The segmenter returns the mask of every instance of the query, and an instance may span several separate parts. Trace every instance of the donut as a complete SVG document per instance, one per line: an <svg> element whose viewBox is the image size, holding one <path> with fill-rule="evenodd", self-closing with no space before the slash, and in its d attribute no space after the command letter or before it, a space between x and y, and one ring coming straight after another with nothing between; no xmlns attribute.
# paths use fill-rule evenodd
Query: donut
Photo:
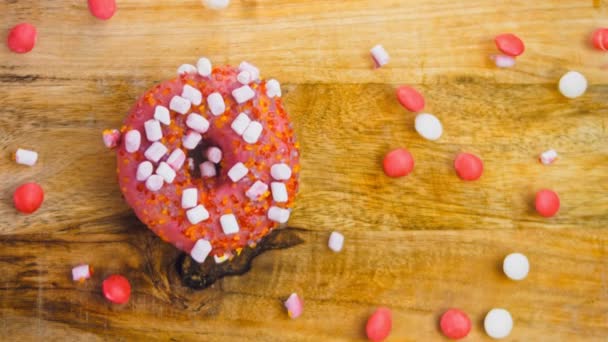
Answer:
<svg viewBox="0 0 608 342"><path fill-rule="evenodd" d="M231 259L247 246L253 246L274 229L286 223L289 218L297 192L300 166L299 151L292 124L281 100L281 89L278 81L260 79L258 68L246 62L241 63L238 68L230 66L212 67L209 59L201 58L196 65L184 65L179 68L177 77L154 86L139 98L128 114L120 130L122 139L116 149L118 181L126 202L145 225L163 240L190 254L195 261L202 263L211 255L217 263Z"/></svg>

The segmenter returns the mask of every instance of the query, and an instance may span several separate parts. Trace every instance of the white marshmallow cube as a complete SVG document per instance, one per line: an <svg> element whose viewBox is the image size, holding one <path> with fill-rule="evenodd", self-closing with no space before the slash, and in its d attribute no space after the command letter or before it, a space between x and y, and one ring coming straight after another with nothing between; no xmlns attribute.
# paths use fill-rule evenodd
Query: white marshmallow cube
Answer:
<svg viewBox="0 0 608 342"><path fill-rule="evenodd" d="M574 71L569 71L560 78L558 88L562 95L566 97L571 99L576 98L584 94L587 88L587 81L585 77L581 73Z"/></svg>
<svg viewBox="0 0 608 342"><path fill-rule="evenodd" d="M171 99L169 107L170 109L183 115L187 113L190 109L191 107L191 103L189 100L177 95Z"/></svg>
<svg viewBox="0 0 608 342"><path fill-rule="evenodd" d="M271 98L276 97L281 97L282 95L280 84L277 80L273 79L271 79L266 82L266 92L267 96Z"/></svg>
<svg viewBox="0 0 608 342"><path fill-rule="evenodd" d="M434 141L439 139L443 132L443 128L441 123L437 117L432 114L426 113L421 113L416 116L415 121L415 130L424 138L428 140Z"/></svg>
<svg viewBox="0 0 608 342"><path fill-rule="evenodd" d="M206 151L206 158L210 161L215 164L218 164L222 159L222 151L220 148L213 146L214 147L209 147Z"/></svg>
<svg viewBox="0 0 608 342"><path fill-rule="evenodd" d="M192 249L190 253L192 259L199 263L203 263L212 250L212 246L208 240L200 239L198 240L197 240Z"/></svg>
<svg viewBox="0 0 608 342"><path fill-rule="evenodd" d="M528 274L530 266L529 267L529 262L526 256L520 253L511 253L504 258L503 265L503 270L506 276L511 279L517 281L522 280L526 278Z"/></svg>
<svg viewBox="0 0 608 342"><path fill-rule="evenodd" d="M146 136L147 139L152 142L160 140L163 136L162 131L160 124L160 122L154 119L152 119L145 122L144 125Z"/></svg>
<svg viewBox="0 0 608 342"><path fill-rule="evenodd" d="M249 171L247 167L242 163L238 161L228 172L228 176L233 182L237 182L247 175Z"/></svg>
<svg viewBox="0 0 608 342"><path fill-rule="evenodd" d="M197 71L196 67L190 64L182 64L177 70L177 74L180 75L192 73L196 73Z"/></svg>
<svg viewBox="0 0 608 342"><path fill-rule="evenodd" d="M249 144L256 144L259 139L261 135L263 128L262 124L256 121L252 121L246 129L244 133L243 134L243 140Z"/></svg>
<svg viewBox="0 0 608 342"><path fill-rule="evenodd" d="M387 52L383 47L382 45L375 45L370 51L370 52L375 63L378 68L383 66L387 64L389 62L390 58Z"/></svg>
<svg viewBox="0 0 608 342"><path fill-rule="evenodd" d="M272 206L274 207L270 207L267 213L268 218L271 220L282 224L287 222L290 216L290 212L288 209L278 208L280 207Z"/></svg>
<svg viewBox="0 0 608 342"><path fill-rule="evenodd" d="M514 57L505 55L491 55L490 58L494 61L496 66L502 68L509 68L515 66L516 61Z"/></svg>
<svg viewBox="0 0 608 342"><path fill-rule="evenodd" d="M545 165L549 165L553 163L557 158L558 156L557 152L553 149L541 153L540 158L541 163Z"/></svg>
<svg viewBox="0 0 608 342"><path fill-rule="evenodd" d="M209 161L205 161L199 165L200 172L201 176L206 178L215 177L217 172L216 169L215 164Z"/></svg>
<svg viewBox="0 0 608 342"><path fill-rule="evenodd" d="M243 134L251 122L250 118L249 117L246 113L240 113L234 120L231 125L231 127L235 133L236 133L240 136L243 135Z"/></svg>
<svg viewBox="0 0 608 342"><path fill-rule="evenodd" d="M81 265L79 265L73 268L72 271L72 277L73 281L79 281L88 279L91 277L91 273L89 265L85 264Z"/></svg>
<svg viewBox="0 0 608 342"><path fill-rule="evenodd" d="M250 100L255 96L255 92L247 85L244 85L238 88L237 88L232 91L232 94L234 98L237 102L238 104L242 104Z"/></svg>
<svg viewBox="0 0 608 342"><path fill-rule="evenodd" d="M176 172L175 171L170 165L165 162L160 162L160 163L156 170L156 174L162 176L165 183L172 183L176 176Z"/></svg>
<svg viewBox="0 0 608 342"><path fill-rule="evenodd" d="M159 175L151 175L146 181L146 188L151 191L155 192L161 189L164 183L163 177Z"/></svg>
<svg viewBox="0 0 608 342"><path fill-rule="evenodd" d="M185 154L181 149L177 148L171 153L167 159L167 164L169 164L173 169L177 171L177 170L181 169L186 159L186 155Z"/></svg>
<svg viewBox="0 0 608 342"><path fill-rule="evenodd" d="M193 131L189 131L182 139L182 143L185 148L189 150L191 150L195 149L202 139L202 137L200 133Z"/></svg>
<svg viewBox="0 0 608 342"><path fill-rule="evenodd" d="M197 206L193 208L186 211L186 214L187 218L191 224L197 224L208 219L209 218L209 214L208 212L203 205L197 205Z"/></svg>
<svg viewBox="0 0 608 342"><path fill-rule="evenodd" d="M212 72L212 66L211 61L207 58L203 57L198 60L197 65L198 72L200 76L206 77L210 76Z"/></svg>
<svg viewBox="0 0 608 342"><path fill-rule="evenodd" d="M144 156L149 160L156 163L157 162L168 152L168 150L162 143L158 142L154 142L153 144L148 147L148 149L144 152Z"/></svg>
<svg viewBox="0 0 608 342"><path fill-rule="evenodd" d="M214 116L218 116L223 114L225 112L226 106L225 108L225 103L221 94L217 92L214 92L207 97L207 102L209 109Z"/></svg>
<svg viewBox="0 0 608 342"><path fill-rule="evenodd" d="M251 200L256 200L268 190L268 185L265 183L259 180L257 180L246 192L246 196Z"/></svg>
<svg viewBox="0 0 608 342"><path fill-rule="evenodd" d="M195 131L201 133L206 133L209 128L210 124L209 121L202 116L198 114L194 113L190 114L189 114L186 121L186 125Z"/></svg>
<svg viewBox="0 0 608 342"><path fill-rule="evenodd" d="M509 335L513 327L513 320L510 314L507 310L500 308L494 308L487 313L484 320L484 328L488 336L495 339L503 339Z"/></svg>
<svg viewBox="0 0 608 342"><path fill-rule="evenodd" d="M236 218L235 215L231 214L225 214L220 217L220 223L223 231L225 235L227 235L234 234L239 232L239 226Z"/></svg>
<svg viewBox="0 0 608 342"><path fill-rule="evenodd" d="M129 130L125 135L125 148L127 152L132 153L138 150L139 150L141 143L141 135L139 131L137 130Z"/></svg>
<svg viewBox="0 0 608 342"><path fill-rule="evenodd" d="M202 93L197 89L187 84L183 87L182 94L181 96L186 99L190 101L193 105L198 106L202 103Z"/></svg>
<svg viewBox="0 0 608 342"><path fill-rule="evenodd" d="M255 81L259 79L260 75L259 69L253 65L245 61L244 61L240 63L239 67L239 71L245 71L249 72L253 81Z"/></svg>
<svg viewBox="0 0 608 342"><path fill-rule="evenodd" d="M142 161L138 166L136 173L136 177L137 181L145 181L152 175L153 171L153 166L151 162L149 161Z"/></svg>
<svg viewBox="0 0 608 342"><path fill-rule="evenodd" d="M336 252L336 253L341 251L343 247L344 242L344 238L343 234L333 231L330 235L329 241L328 242L328 246L332 251Z"/></svg>
<svg viewBox="0 0 608 342"><path fill-rule="evenodd" d="M23 165L32 166L36 164L38 157L38 153L34 151L22 149L20 147L15 153L15 161L19 164Z"/></svg>
<svg viewBox="0 0 608 342"><path fill-rule="evenodd" d="M237 77L237 81L242 84L245 85L246 85L250 84L253 80L251 74L247 71L242 71L238 73Z"/></svg>
<svg viewBox="0 0 608 342"><path fill-rule="evenodd" d="M181 201L181 205L183 209L188 209L193 208L197 205L198 199L198 192L197 188L188 188L183 190L182 195Z"/></svg>
<svg viewBox="0 0 608 342"><path fill-rule="evenodd" d="M169 109L163 106L158 105L155 108L154 118L165 125L170 125L170 121L171 121Z"/></svg>
<svg viewBox="0 0 608 342"><path fill-rule="evenodd" d="M291 169L290 168L287 164L283 163L278 163L280 164L274 164L271 168L271 176L276 180L287 180L291 177L292 173Z"/></svg>
<svg viewBox="0 0 608 342"><path fill-rule="evenodd" d="M285 184L280 182L272 182L271 185L271 190L274 201L278 203L282 203L287 202L288 198L288 193Z"/></svg>

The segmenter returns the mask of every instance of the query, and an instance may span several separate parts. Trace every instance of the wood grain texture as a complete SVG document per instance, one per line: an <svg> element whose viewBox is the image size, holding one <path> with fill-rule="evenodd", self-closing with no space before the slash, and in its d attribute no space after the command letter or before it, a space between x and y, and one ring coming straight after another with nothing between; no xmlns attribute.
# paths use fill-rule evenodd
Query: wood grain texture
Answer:
<svg viewBox="0 0 608 342"><path fill-rule="evenodd" d="M0 290L0 335L22 340L185 340L320 341L363 340L365 318L380 304L393 308L394 326L390 341L441 340L436 320L447 307L460 307L469 313L475 325L469 341L487 340L480 321L491 307L507 307L516 319L511 341L604 341L608 333L608 79L608 56L588 48L587 35L598 26L608 26L607 1L553 0L546 1L280 0L236 0L223 12L206 11L197 0L119 0L117 16L104 23L89 16L85 1L0 1L0 24L4 33L18 21L30 21L39 27L39 43L31 54L16 56L0 45L0 145L4 156L0 171L0 263L3 275ZM194 61L203 54L218 64L249 60L261 68L264 76L275 77L283 82L284 99L294 121L302 149L301 191L290 224L304 243L290 249L270 251L256 258L246 275L224 278L202 292L183 287L175 266L180 253L154 236L136 219L121 198L115 177L113 153L102 146L100 130L118 126L138 95L157 82L173 76L178 65ZM413 114L406 113L394 99L394 86L412 83L426 95L427 110L441 118L446 134L436 143L423 140L413 131ZM493 35L512 30L523 37L528 48L513 70L497 70L487 57L494 52ZM31 179L43 184L47 197L42 209L30 217L16 214L11 204L12 191L20 184ZM417 166L409 177L395 180L384 177L379 164L386 150L404 146L413 153ZM126 306L110 306L99 293L103 277L116 272L127 274L133 284L133 298ZM487 170L479 182L463 183L455 176L451 162L458 151L474 152L483 158ZM556 90L557 79L569 68L583 72L592 84L584 97L566 101ZM534 214L531 204L534 192L544 186L557 190L563 205L558 217L546 220ZM501 258L514 250L528 254L531 264L530 278L518 283L507 280L500 271ZM286 317L281 301L296 290L305 300L305 314L293 322ZM40 162L33 169L15 165L9 156L18 146L40 151ZM393 58L387 68L372 70L367 51L378 42L385 46ZM94 278L83 284L71 283L70 268L84 261L96 267ZM325 244L332 229L345 233L347 245L341 254L330 253ZM557 164L547 167L536 162L538 153L552 146L561 154Z"/></svg>

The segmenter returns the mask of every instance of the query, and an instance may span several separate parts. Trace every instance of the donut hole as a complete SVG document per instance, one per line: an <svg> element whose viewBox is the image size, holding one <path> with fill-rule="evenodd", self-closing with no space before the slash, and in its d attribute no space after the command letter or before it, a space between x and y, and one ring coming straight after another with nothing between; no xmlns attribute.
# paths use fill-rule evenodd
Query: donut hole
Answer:
<svg viewBox="0 0 608 342"><path fill-rule="evenodd" d="M216 147L222 150L219 144L216 143L211 140L207 140L203 139L194 149L188 151L187 157L192 158L193 162L194 168L191 173L194 178L203 178L201 171L200 165L204 162L209 161L207 157L207 150L212 147ZM214 177L218 177L221 173L221 163L213 163L216 172Z"/></svg>

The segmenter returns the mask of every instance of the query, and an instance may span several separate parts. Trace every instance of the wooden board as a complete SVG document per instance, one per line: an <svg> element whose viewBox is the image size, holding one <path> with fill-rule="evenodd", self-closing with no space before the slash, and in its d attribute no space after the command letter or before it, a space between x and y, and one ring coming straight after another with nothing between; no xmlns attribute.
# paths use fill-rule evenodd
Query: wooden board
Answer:
<svg viewBox="0 0 608 342"><path fill-rule="evenodd" d="M393 308L394 326L390 341L441 340L436 321L445 308L458 307L468 312L474 324L469 340L490 340L483 332L482 318L493 307L506 307L516 320L511 341L604 341L608 333L608 79L608 55L589 49L587 38L595 27L608 25L607 1L558 0L530 1L296 0L236 0L223 12L209 12L196 0L120 0L117 16L105 23L89 16L85 1L0 1L2 33L21 20L36 24L40 33L36 49L28 55L12 55L2 43L0 51L0 139L4 158L0 166L0 261L3 276L0 289L0 336L16 340L215 340L290 341L363 340L365 319L379 304ZM284 99L294 121L302 149L302 187L288 231L305 241L293 248L268 252L256 258L246 275L224 278L203 292L183 287L175 270L178 251L158 239L136 220L121 198L115 177L113 153L102 146L100 130L118 126L137 96L157 82L172 77L178 64L194 61L203 54L218 64L249 60L283 83ZM428 109L443 121L446 134L437 142L423 141L413 130L413 114L405 112L393 98L396 84L413 84L425 94ZM514 69L498 71L487 57L494 52L493 35L508 31L517 32L528 46ZM18 215L11 205L12 191L20 184L33 179L44 186L47 197L42 210L31 216ZM417 167L409 177L397 180L385 178L379 165L384 153L394 147L407 147L415 157ZM99 292L102 278L116 272L128 275L135 291L129 304L121 307L108 304ZM465 184L456 177L450 163L458 151L478 153L487 167L481 181ZM585 73L591 85L580 99L566 101L556 90L557 79L570 68ZM535 214L530 203L535 191L545 186L557 190L563 205L558 217L546 220ZM500 271L501 258L515 250L530 257L531 273L523 282L508 281ZM281 303L294 290L305 299L305 314L294 322L287 317ZM40 151L40 162L31 169L9 161L17 146ZM368 49L381 42L393 57L387 68L372 70ZM70 268L83 261L97 269L94 278L81 285L70 280ZM341 254L331 253L325 245L332 229L344 233L347 245ZM537 155L549 147L560 152L559 162L549 167L538 164Z"/></svg>

